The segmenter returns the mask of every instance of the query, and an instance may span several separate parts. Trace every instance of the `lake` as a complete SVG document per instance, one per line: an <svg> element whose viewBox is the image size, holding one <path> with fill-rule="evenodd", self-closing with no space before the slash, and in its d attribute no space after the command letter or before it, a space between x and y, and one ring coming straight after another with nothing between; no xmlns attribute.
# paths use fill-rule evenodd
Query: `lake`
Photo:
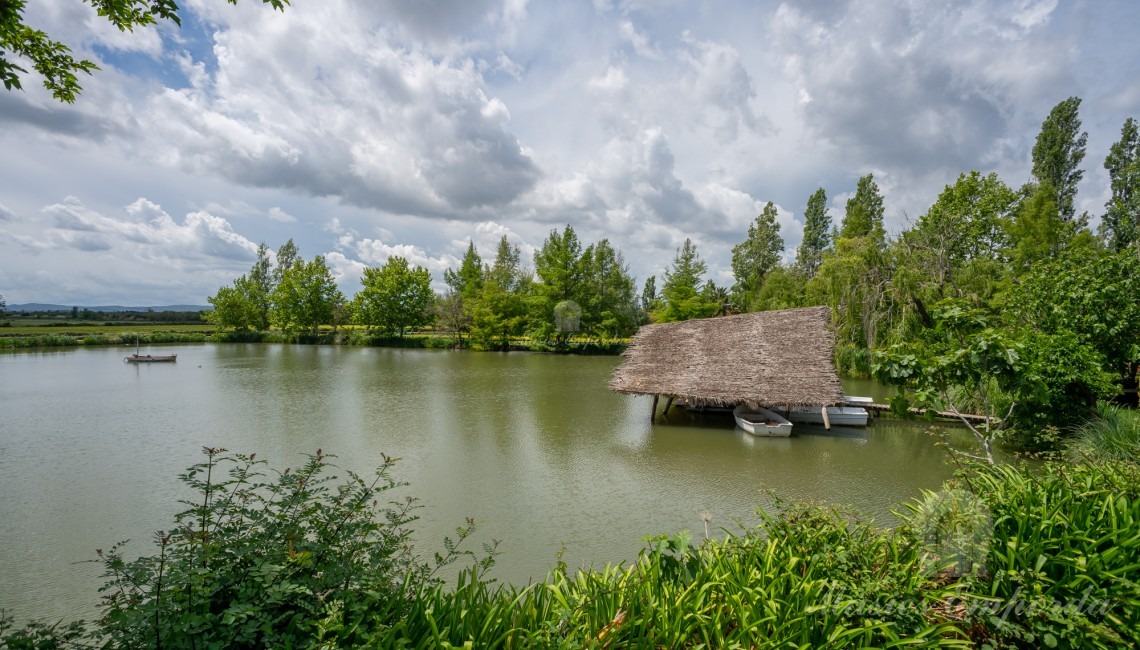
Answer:
<svg viewBox="0 0 1140 650"><path fill-rule="evenodd" d="M419 550L427 557L469 516L479 523L477 542L502 539L495 576L518 584L543 577L561 549L570 567L633 559L647 535L687 530L702 536L701 512L711 513L713 528L755 524L755 507L770 504L769 488L787 500L811 499L853 506L886 526L895 523L890 510L926 489L936 489L953 472L923 426L883 418L867 429L831 433L799 427L791 439L755 439L734 428L730 417L689 418L683 411L649 424L651 398L616 395L606 385L618 358L315 346L229 345L153 346L142 353L179 355L177 364L127 365L121 359L134 348L81 348L0 354L0 606L21 619L91 617L101 579L94 551L131 538L126 555L149 553L152 531L168 528L185 492L175 475L201 458L204 445L257 454L277 469L298 465L319 448L338 457L339 465L369 476L384 454L401 458L393 472L423 504L416 527ZM882 388L868 382L849 382L847 392L882 395Z"/></svg>

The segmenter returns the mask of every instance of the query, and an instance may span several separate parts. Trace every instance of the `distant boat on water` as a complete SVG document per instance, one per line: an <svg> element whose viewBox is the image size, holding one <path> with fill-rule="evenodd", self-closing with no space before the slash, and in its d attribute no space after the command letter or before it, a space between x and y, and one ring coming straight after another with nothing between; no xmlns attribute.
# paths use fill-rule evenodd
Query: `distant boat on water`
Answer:
<svg viewBox="0 0 1140 650"><path fill-rule="evenodd" d="M136 335L136 352L124 358L124 362L129 363L147 363L170 362L176 362L177 354L167 355L143 355L139 354L139 339Z"/></svg>

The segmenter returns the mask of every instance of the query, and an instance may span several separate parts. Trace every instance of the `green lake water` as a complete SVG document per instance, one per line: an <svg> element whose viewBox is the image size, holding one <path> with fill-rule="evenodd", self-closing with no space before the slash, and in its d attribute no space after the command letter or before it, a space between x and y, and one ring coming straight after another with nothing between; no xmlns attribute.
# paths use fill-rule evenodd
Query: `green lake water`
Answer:
<svg viewBox="0 0 1140 650"><path fill-rule="evenodd" d="M0 354L0 606L21 619L90 617L101 580L94 551L124 539L134 540L126 552L149 553L152 532L168 527L185 493L175 475L200 459L203 445L256 454L278 468L296 466L319 447L344 467L369 475L384 454L401 458L393 473L422 504L416 529L419 549L427 556L469 516L479 522L478 541L502 539L495 576L518 584L543 577L561 549L569 566L624 561L635 557L646 535L690 530L703 535L700 512L710 513L714 530L756 523L755 507L770 504L769 490L788 500L809 499L850 505L889 526L896 505L940 485L952 472L923 426L881 418L869 428L830 432L800 427L791 439L756 439L734 428L730 417L693 418L676 408L670 419L649 423L651 398L616 395L606 385L617 358L339 347L233 344L149 348L144 354L178 353L177 364L127 365L121 359L134 348L67 349ZM883 395L881 386L851 381L848 393Z"/></svg>

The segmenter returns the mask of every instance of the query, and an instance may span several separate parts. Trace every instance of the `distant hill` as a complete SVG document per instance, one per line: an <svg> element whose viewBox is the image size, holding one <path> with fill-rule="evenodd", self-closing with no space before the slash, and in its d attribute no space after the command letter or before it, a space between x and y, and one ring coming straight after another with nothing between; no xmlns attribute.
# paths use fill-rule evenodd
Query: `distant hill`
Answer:
<svg viewBox="0 0 1140 650"><path fill-rule="evenodd" d="M158 312L168 311L177 312L195 312L212 309L210 306L200 305L174 305L152 306L122 306L114 305L90 306L76 305L81 310L85 309L95 312L144 312L151 310ZM34 312L55 311L70 312L73 306L69 305L34 303L25 303L23 304L8 304L7 311L25 311Z"/></svg>

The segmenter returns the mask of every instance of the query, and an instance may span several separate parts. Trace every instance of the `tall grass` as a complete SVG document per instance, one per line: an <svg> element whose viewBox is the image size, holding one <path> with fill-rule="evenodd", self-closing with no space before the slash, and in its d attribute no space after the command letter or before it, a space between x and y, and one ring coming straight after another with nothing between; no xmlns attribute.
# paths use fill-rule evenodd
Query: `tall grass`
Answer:
<svg viewBox="0 0 1140 650"><path fill-rule="evenodd" d="M1071 460L1078 461L1099 460L1140 462L1140 412L1102 402L1098 404L1096 416L1076 428L1065 449L1066 454Z"/></svg>

